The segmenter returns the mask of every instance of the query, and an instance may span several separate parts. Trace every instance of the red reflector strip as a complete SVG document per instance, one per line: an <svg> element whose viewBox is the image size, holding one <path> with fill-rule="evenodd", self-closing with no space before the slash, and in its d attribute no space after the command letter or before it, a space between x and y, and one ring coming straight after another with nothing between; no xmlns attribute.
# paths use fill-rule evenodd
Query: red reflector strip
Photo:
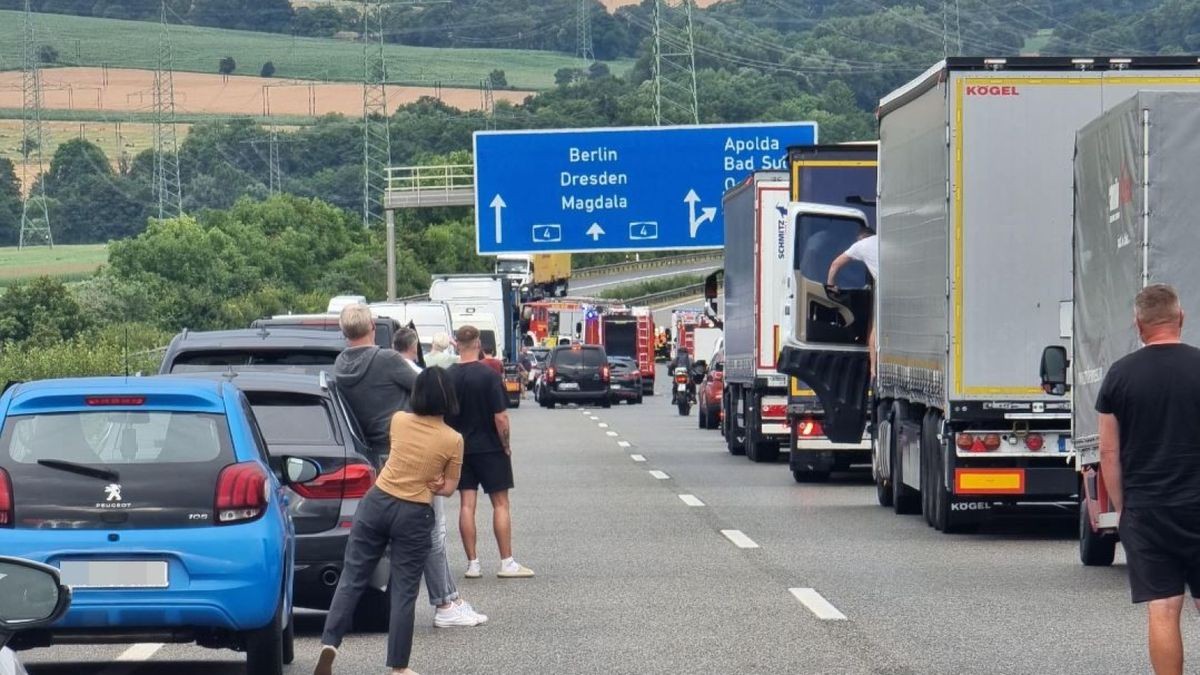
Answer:
<svg viewBox="0 0 1200 675"><path fill-rule="evenodd" d="M1024 469L956 469L955 474L954 494L1024 494L1026 489L1025 474Z"/></svg>
<svg viewBox="0 0 1200 675"><path fill-rule="evenodd" d="M145 397L139 396L94 396L85 398L85 404L88 406L140 406L145 404Z"/></svg>
<svg viewBox="0 0 1200 675"><path fill-rule="evenodd" d="M765 418L785 418L787 413L786 404L771 404L762 406L762 416Z"/></svg>

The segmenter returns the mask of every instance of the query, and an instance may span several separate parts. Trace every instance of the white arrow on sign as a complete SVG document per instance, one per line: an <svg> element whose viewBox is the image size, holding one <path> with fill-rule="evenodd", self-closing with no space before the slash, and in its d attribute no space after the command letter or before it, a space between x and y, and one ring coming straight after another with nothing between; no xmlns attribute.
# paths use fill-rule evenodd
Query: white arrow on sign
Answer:
<svg viewBox="0 0 1200 675"><path fill-rule="evenodd" d="M701 209L701 215L697 217L696 206L701 200L694 189L691 189L684 200L689 205L690 225L690 238L696 238L699 227L706 222L714 222L717 211L716 207L705 207Z"/></svg>
<svg viewBox="0 0 1200 675"><path fill-rule="evenodd" d="M597 223L593 223L590 228L585 232L586 236L591 236L594 242L599 240L600 236L605 235L605 230Z"/></svg>
<svg viewBox="0 0 1200 675"><path fill-rule="evenodd" d="M508 205L498 193L491 202L490 205L494 210L495 216L494 220L495 224L495 243L499 244L502 243L502 210Z"/></svg>

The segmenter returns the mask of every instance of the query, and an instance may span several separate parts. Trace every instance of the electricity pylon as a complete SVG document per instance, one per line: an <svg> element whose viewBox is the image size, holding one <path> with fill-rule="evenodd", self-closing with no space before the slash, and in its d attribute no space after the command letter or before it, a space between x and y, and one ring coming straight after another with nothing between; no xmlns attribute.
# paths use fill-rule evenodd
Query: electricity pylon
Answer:
<svg viewBox="0 0 1200 675"><path fill-rule="evenodd" d="M173 86L173 64L172 49L167 20L166 0L160 2L160 27L157 59L153 87L153 143L154 159L153 190L158 206L158 215L160 219L179 216L182 212L182 194L175 119L175 102Z"/></svg>
<svg viewBox="0 0 1200 675"><path fill-rule="evenodd" d="M691 0L654 0L654 55L655 123L659 125L699 124L699 116L695 64L695 49Z"/></svg>
<svg viewBox="0 0 1200 675"><path fill-rule="evenodd" d="M24 1L23 50L23 88L22 141L20 149L23 157L23 180L26 190L22 205L21 227L19 237L19 248L35 245L45 245L54 247L42 174L44 167L43 147L47 139L41 119L42 95L39 57L36 44L29 0Z"/></svg>

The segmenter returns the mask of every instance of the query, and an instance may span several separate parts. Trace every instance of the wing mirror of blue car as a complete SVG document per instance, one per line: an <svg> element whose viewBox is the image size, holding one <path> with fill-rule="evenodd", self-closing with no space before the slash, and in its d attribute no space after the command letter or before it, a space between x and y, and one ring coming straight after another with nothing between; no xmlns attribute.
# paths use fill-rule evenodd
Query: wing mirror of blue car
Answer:
<svg viewBox="0 0 1200 675"><path fill-rule="evenodd" d="M321 468L315 461L306 458L292 457L286 457L284 460L284 466L283 477L285 482L289 484L300 484L307 483L312 481L321 475Z"/></svg>
<svg viewBox="0 0 1200 675"><path fill-rule="evenodd" d="M1048 394L1056 396L1064 396L1069 391L1070 387L1067 382L1068 369L1070 362L1065 346L1053 345L1045 348L1041 357L1040 374L1043 390Z"/></svg>
<svg viewBox="0 0 1200 675"><path fill-rule="evenodd" d="M28 560L0 556L0 647L4 646L15 632L47 625L56 621L64 614L70 605L71 590L60 583L59 571L55 568Z"/></svg>

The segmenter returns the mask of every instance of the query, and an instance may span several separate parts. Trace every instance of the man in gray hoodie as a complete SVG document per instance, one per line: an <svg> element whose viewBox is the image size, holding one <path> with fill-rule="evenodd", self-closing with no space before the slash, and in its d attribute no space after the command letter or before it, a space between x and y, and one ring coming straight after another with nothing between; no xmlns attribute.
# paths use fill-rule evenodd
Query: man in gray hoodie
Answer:
<svg viewBox="0 0 1200 675"><path fill-rule="evenodd" d="M400 354L392 350L380 349L375 343L375 321L368 306L361 304L351 304L342 309L338 323L350 345L335 360L334 376L372 451L371 460L377 469L381 468L390 448L390 427L392 416L407 407L417 372L406 363Z"/></svg>

